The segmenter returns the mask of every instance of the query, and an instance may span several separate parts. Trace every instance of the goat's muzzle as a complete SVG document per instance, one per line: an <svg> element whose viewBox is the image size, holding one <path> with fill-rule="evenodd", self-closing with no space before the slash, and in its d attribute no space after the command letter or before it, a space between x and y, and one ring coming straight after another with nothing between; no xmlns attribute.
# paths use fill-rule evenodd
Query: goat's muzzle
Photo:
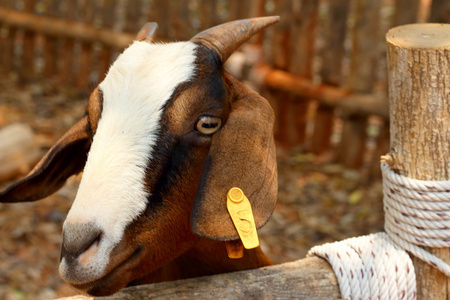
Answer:
<svg viewBox="0 0 450 300"><path fill-rule="evenodd" d="M108 237L104 230L94 222L89 223L69 224L64 225L60 267L60 273L63 279L76 288L87 292L93 295L101 295L110 294L125 286L129 281L129 270L133 268L140 260L140 248L136 249L118 249L121 251L115 251L117 245L108 241Z"/></svg>

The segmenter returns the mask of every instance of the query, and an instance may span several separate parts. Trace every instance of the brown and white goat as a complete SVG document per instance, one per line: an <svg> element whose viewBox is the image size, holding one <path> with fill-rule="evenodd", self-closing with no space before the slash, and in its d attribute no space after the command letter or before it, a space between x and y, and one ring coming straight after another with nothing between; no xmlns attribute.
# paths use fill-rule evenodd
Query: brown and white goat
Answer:
<svg viewBox="0 0 450 300"><path fill-rule="evenodd" d="M277 188L276 156L273 135L274 114L267 101L247 88L224 71L223 64L236 49L258 31L278 21L278 17L266 17L231 22L200 33L189 41L165 44L153 44L149 38L154 28L147 25L138 35L139 40L130 45L111 67L104 81L94 90L89 99L85 116L62 137L26 177L0 194L0 203L33 201L46 197L60 188L69 176L84 171L77 195L64 223L60 268L60 274L69 284L92 295L104 295L111 294L128 285L164 281L260 267L271 263L259 248L246 251L242 259L229 259L226 252L225 242L240 239L226 208L226 194L229 189L236 186L242 189L251 202L257 228L264 226L275 207Z"/></svg>

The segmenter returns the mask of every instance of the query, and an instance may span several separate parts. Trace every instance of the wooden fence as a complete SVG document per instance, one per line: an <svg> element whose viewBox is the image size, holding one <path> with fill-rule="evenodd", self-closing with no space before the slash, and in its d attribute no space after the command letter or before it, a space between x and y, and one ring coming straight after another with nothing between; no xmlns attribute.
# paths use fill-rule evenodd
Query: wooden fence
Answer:
<svg viewBox="0 0 450 300"><path fill-rule="evenodd" d="M335 160L350 168L378 169L379 155L387 152L389 144L384 33L392 26L417 22L448 22L450 18L450 4L445 0L270 0L190 0L184 1L126 0L0 0L0 75L16 72L23 81L43 77L62 85L70 85L87 92L102 80L109 66L120 51L130 43L134 35L145 22L152 21L159 23L158 38L162 40L187 40L199 31L230 20L267 15L281 15L281 22L250 41L252 47L263 51L263 60L257 64L250 59L244 63L240 79L259 85L262 94L269 99L277 115L276 137L280 145L300 147L317 155L331 152Z"/></svg>

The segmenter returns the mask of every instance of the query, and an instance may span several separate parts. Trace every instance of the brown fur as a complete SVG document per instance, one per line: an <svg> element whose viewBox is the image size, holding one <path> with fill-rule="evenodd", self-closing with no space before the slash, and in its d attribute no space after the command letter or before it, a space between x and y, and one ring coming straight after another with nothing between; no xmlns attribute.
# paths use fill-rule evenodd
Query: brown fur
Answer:
<svg viewBox="0 0 450 300"><path fill-rule="evenodd" d="M127 227L123 238L111 253L104 277L89 283L72 285L93 295L104 295L111 294L127 285L173 280L247 269L269 265L270 261L259 248L246 251L242 259L228 259L224 241L239 239L226 209L226 192L235 185L242 189L251 202L257 227L263 226L269 218L275 206L277 188L276 159L273 132L274 114L268 102L224 72L219 58L229 54L229 50L252 35L246 34L224 53L217 53L220 49L201 44L203 38L200 33L195 41L200 43L198 54L196 81L180 85L167 105L162 118L160 139L154 157L148 164L146 186L150 194L146 211ZM70 175L81 172L101 115L103 99L97 87L92 93L87 106L87 114L62 137L27 177L0 194L0 202L34 201L55 192ZM202 135L194 130L198 118L205 114L220 117L223 123L221 129L211 136ZM95 248L86 252L81 264L91 257ZM266 19L261 23L260 29L268 24ZM252 27L259 20L251 20ZM218 36L209 30L208 35ZM226 30L233 30L229 23Z"/></svg>

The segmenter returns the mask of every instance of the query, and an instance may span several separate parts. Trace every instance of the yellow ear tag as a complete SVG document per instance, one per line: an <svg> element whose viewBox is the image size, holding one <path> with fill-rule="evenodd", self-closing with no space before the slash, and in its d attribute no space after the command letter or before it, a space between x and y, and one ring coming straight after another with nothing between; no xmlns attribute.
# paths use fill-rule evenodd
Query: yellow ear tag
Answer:
<svg viewBox="0 0 450 300"><path fill-rule="evenodd" d="M248 199L244 194L242 190L236 187L233 187L228 191L227 196L227 208L229 213L238 232L240 238L243 244L246 249L250 249L255 248L259 246L259 241L252 211L250 203Z"/></svg>

